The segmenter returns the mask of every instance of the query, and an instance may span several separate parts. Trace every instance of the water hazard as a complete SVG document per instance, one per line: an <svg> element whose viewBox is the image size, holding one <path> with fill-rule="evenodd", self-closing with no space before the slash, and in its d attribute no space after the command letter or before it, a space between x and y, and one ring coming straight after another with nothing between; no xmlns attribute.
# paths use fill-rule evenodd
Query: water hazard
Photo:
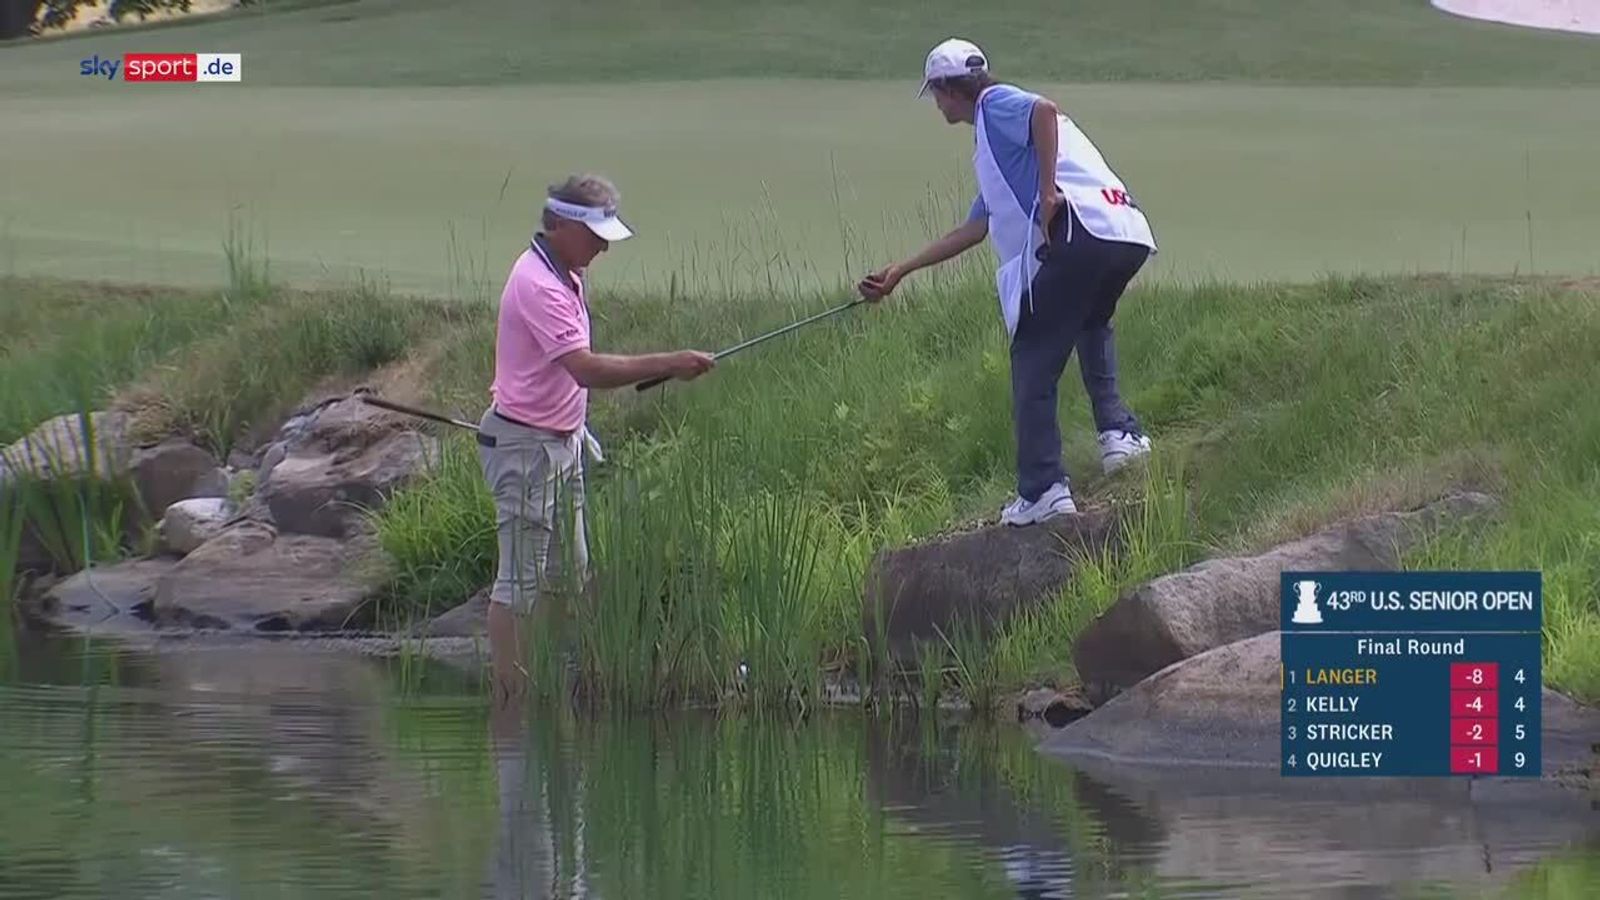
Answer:
<svg viewBox="0 0 1600 900"><path fill-rule="evenodd" d="M529 708L494 712L474 681L448 665L410 666L289 642L134 652L28 640L0 672L0 897L260 897L954 898L1587 896L1600 878L1600 815L1580 793L1567 809L1487 816L1455 795L1372 797L1360 802L1302 795L1291 799L1203 778L1134 779L1076 770L1038 754L1020 727L929 726L839 710L796 723L702 714L600 721Z"/></svg>

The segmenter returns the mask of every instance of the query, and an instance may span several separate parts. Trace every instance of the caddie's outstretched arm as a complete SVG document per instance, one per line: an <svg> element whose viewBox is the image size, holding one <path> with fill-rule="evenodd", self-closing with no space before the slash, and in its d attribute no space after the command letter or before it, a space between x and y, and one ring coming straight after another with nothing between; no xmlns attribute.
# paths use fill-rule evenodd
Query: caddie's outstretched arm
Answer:
<svg viewBox="0 0 1600 900"><path fill-rule="evenodd" d="M891 293L902 279L913 272L948 260L970 249L983 241L988 233L988 218L980 215L971 218L960 226L932 242L917 254L902 262L889 265L870 274L861 281L858 288L863 297L874 301L879 300Z"/></svg>

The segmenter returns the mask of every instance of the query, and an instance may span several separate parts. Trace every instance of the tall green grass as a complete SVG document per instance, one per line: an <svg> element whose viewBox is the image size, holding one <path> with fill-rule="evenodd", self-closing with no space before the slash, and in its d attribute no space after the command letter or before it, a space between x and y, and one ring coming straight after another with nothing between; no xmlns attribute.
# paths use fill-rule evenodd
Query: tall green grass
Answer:
<svg viewBox="0 0 1600 900"><path fill-rule="evenodd" d="M140 434L185 433L224 459L240 442L263 437L314 389L332 379L362 375L405 357L435 326L449 321L455 312L447 303L392 296L378 285L365 283L330 294L286 292L226 329L192 345L170 365L158 369L123 394L123 403L137 414Z"/></svg>
<svg viewBox="0 0 1600 900"><path fill-rule="evenodd" d="M1071 680L1070 638L1128 586L1209 555L1262 549L1348 515L1420 504L1451 485L1502 493L1509 515L1469 543L1443 541L1418 551L1419 565L1537 567L1547 572L1547 668L1552 684L1600 698L1595 596L1600 496L1600 411L1588 386L1600 379L1600 292L1590 283L1432 277L1331 277L1306 285L1135 285L1116 319L1125 395L1157 442L1147 479L1101 478L1084 392L1070 366L1061 387L1066 461L1080 504L1126 503L1133 529L1115 554L1085 560L1065 593L1019 619L995 642L949 630L942 675L901 686L930 698L952 690L987 701L1015 682ZM595 579L593 604L569 609L573 652L593 695L624 706L731 700L808 707L817 699L816 668L848 670L870 684L883 661L866 657L859 624L862 581L873 552L993 515L1013 490L1008 358L982 267L968 264L905 287L897 296L728 359L708 378L649 391L595 392L590 420L608 447L608 462L590 473L589 512ZM372 284L324 294L272 290L248 240L233 238L224 306L238 315L183 345L118 395L151 432L190 432L222 453L276 419L315 386L401 362L447 412L476 417L492 374L494 308L476 287L455 303L397 297ZM399 495L373 519L395 567L388 610L402 619L436 614L487 583L495 562L493 510L471 440L452 435L438 471ZM836 302L837 296L760 301L734 293L722 300L634 295L596 298L598 344L617 351L725 345ZM86 377L74 389L99 391L111 381ZM17 321L48 322L35 310Z"/></svg>
<svg viewBox="0 0 1600 900"><path fill-rule="evenodd" d="M83 409L69 421L71 427L37 437L31 435L9 448L0 448L0 525L0 561L6 569L1 593L14 594L13 576L21 564L24 545L47 557L51 571L69 573L151 547L151 518L121 460L116 437L100 434L95 417Z"/></svg>
<svg viewBox="0 0 1600 900"><path fill-rule="evenodd" d="M132 382L157 369L186 367L184 353L196 342L247 321L274 296L264 247L258 248L253 234L234 218L222 242L226 275L223 290L204 291L151 286L72 282L49 279L0 278L0 384L18 387L0 391L0 444L13 442L50 417L103 408Z"/></svg>
<svg viewBox="0 0 1600 900"><path fill-rule="evenodd" d="M762 708L814 709L821 697L820 666L828 645L837 641L829 604L841 602L842 532L817 503L786 495L726 496L726 476L731 463L727 449L714 439L675 460L672 467L651 472L625 472L600 484L585 512L592 534L592 581L589 594L576 602L578 667L590 702L614 708L649 708L688 704L745 703Z"/></svg>
<svg viewBox="0 0 1600 900"><path fill-rule="evenodd" d="M0 385L8 386L0 392L0 444L9 444L51 417L77 412L86 402L91 409L103 408L122 386L157 366L170 363L176 353L199 338L224 327L234 313L222 293L68 283L8 278L0 280Z"/></svg>
<svg viewBox="0 0 1600 900"><path fill-rule="evenodd" d="M900 685L912 693L954 691L987 701L1018 683L1072 681L1070 640L1127 588L1210 555L1260 550L1350 515L1420 505L1453 486L1500 493L1511 512L1471 546L1440 545L1420 551L1428 565L1477 568L1485 559L1547 571L1547 667L1552 683L1590 699L1600 695L1594 660L1596 524L1586 510L1600 505L1592 447L1600 444L1600 412L1586 386L1599 379L1600 305L1593 288L1531 279L1331 278L1305 285L1135 286L1117 318L1125 396L1154 436L1157 452L1142 476L1102 478L1082 387L1070 365L1061 390L1066 462L1081 504L1121 503L1130 530L1115 552L1079 561L1079 574L1061 595L1018 619L996 641L963 640L958 627L947 633L946 679ZM874 551L994 514L1012 488L1006 349L982 281L959 279L767 345L699 381L649 393L595 394L593 414L611 457L590 488L599 598L588 674L633 699L652 693L653 701L733 695L739 656L780 633L795 644L752 675L779 673L784 697L806 696L796 658L871 674L860 636L861 577ZM451 501L425 486L381 516L425 533L481 534L487 502L472 466L452 474ZM684 318L626 315L630 330L605 339L629 347L669 345L699 318L692 305ZM472 326L474 347L447 350L453 378L488 379L483 327ZM733 339L788 317L729 304L715 332ZM703 594L716 586L747 599L722 611L720 633L691 626L712 615L675 597ZM447 540L418 538L409 543L433 548L418 558L400 554L401 572L449 569ZM482 573L492 562L492 549L480 536L466 568ZM783 584L808 582L811 610L794 606ZM798 571L748 563L764 553L797 559Z"/></svg>
<svg viewBox="0 0 1600 900"><path fill-rule="evenodd" d="M1070 647L1079 634L1120 597L1145 582L1193 564L1207 555L1207 549L1196 540L1190 495L1184 479L1183 459L1162 453L1140 469L1134 478L1120 484L1118 538L1102 549L1063 547L1073 564L1073 579L1055 596L1019 615L993 644L979 645L975 652L993 658L987 668L1003 687L1023 683L1069 686L1076 681ZM989 686L985 695L993 696L998 686Z"/></svg>
<svg viewBox="0 0 1600 900"><path fill-rule="evenodd" d="M379 619L394 627L446 611L492 580L496 565L496 536L493 500L484 479L476 443L469 436L447 435L441 443L441 454L429 477L396 494L372 522L384 552L404 563L388 584Z"/></svg>

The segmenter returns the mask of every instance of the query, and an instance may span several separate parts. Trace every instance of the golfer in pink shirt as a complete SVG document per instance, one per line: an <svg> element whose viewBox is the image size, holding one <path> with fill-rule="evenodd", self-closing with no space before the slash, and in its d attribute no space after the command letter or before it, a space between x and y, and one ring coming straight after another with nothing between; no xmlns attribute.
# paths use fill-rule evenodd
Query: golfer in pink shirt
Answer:
<svg viewBox="0 0 1600 900"><path fill-rule="evenodd" d="M479 422L480 459L495 502L498 534L498 571L491 591L488 620L492 662L497 683L508 690L522 687L516 674L524 654L517 625L533 609L542 592L560 584L565 574L577 576L566 583L575 587L587 582L588 560L583 516L584 496L583 457L586 448L598 458L599 449L585 427L589 389L621 387L656 378L693 379L714 367L712 355L691 350L634 356L593 353L585 281L587 266L612 243L633 236L617 215L618 193L610 181L594 175L574 176L549 189L540 230L514 262L503 290L498 315L492 403Z"/></svg>

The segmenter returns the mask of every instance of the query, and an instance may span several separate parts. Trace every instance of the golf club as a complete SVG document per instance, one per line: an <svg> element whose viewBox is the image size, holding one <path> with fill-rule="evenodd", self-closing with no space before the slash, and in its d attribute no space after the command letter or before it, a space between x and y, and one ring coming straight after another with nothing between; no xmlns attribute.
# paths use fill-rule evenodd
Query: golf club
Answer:
<svg viewBox="0 0 1600 900"><path fill-rule="evenodd" d="M385 400L363 393L358 396L364 403L389 410L467 429L475 432L479 430L476 424L462 420L452 418L390 401Z"/></svg>
<svg viewBox="0 0 1600 900"><path fill-rule="evenodd" d="M719 360L739 351L771 339L806 325L837 314L869 301L859 298L836 307L717 352L713 355L713 359ZM636 391L643 391L671 380L669 375L638 383L636 387Z"/></svg>

